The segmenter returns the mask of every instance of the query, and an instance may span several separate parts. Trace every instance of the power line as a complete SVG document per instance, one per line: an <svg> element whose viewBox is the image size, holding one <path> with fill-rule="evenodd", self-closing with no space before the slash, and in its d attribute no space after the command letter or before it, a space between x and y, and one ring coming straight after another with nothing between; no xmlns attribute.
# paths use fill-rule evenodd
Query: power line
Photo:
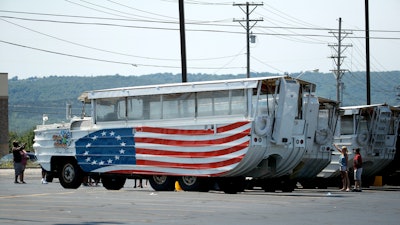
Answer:
<svg viewBox="0 0 400 225"><path fill-rule="evenodd" d="M153 23L170 24L174 24L174 25L178 24L178 20L170 21L153 19L153 20L138 19L130 18L131 19L123 18L100 17L86 16L82 16L63 14L59 14L41 13L21 11L0 10L0 12L6 13L17 14L21 14L41 16L59 17L63 17L79 19L87 19L104 20L113 21L136 22L144 22ZM334 28L322 27L315 27L293 26L266 26L260 25L257 27L272 29L284 29L303 30L322 31L326 31L335 30ZM195 25L206 25L215 26L234 27L238 27L237 25L225 24L210 24L216 21L204 21L190 22L190 21L186 24ZM370 30L373 34L374 32L379 33L400 33L400 30L384 30L378 29L380 30ZM365 30L357 28L359 29L342 29L343 31L350 32L365 32ZM35 20L32 18L10 17L4 16L0 16L0 17L9 18L21 19L28 20ZM264 14L259 14L261 15L267 18ZM53 21L56 22L63 22L61 21ZM109 24L112 25L117 25L115 24ZM230 22L230 20L225 22ZM285 22L277 21L283 23ZM48 21L51 22L51 20Z"/></svg>
<svg viewBox="0 0 400 225"><path fill-rule="evenodd" d="M128 62L114 61L88 57L69 54L53 51L42 49L24 45L14 43L2 40L0 40L0 42L11 45L29 49L34 50L40 51L53 54L65 56L82 59L87 60L103 62L110 63L126 65L130 65L135 67L140 66L146 67L167 68L171 68L178 69L182 67L178 66L160 65L144 64L140 64ZM195 69L213 70L220 69L224 69L222 70L229 69L240 69L244 67L232 67L228 68L212 67L190 67L188 68Z"/></svg>
<svg viewBox="0 0 400 225"><path fill-rule="evenodd" d="M180 30L177 28L156 27L152 26L141 26L127 25L108 23L88 22L66 21L55 20L45 19L40 19L26 18L18 17L4 16L0 16L2 18L15 19L31 21L43 22L60 23L65 24L86 25L109 26L128 28L144 29L163 30L175 31ZM296 34L290 33L275 33L261 32L257 32L256 35L275 36L300 37L317 37L332 38L328 35L318 34L304 34L294 33ZM243 32L223 30L219 29L186 29L186 31L197 32L207 32L222 33L239 34L243 34ZM381 40L400 40L400 37L370 37L370 39ZM260 28L273 28L290 29L283 27L270 27L260 26ZM366 37L360 36L353 36L349 38L359 39L363 39ZM199 23L195 25L200 25ZM300 29L302 28L297 28Z"/></svg>
<svg viewBox="0 0 400 225"><path fill-rule="evenodd" d="M124 53L117 52L104 49L102 49L81 44L64 39L57 37L41 32L32 29L15 23L9 21L4 19L0 19L2 20L13 25L17 26L30 31L58 40L64 42L74 45L94 50L125 56L133 57L137 58L153 60L168 61L177 61L181 59L164 58L162 58L148 57L135 55ZM229 58L235 57L238 55L235 55L231 56L223 56L208 58L190 59L187 61L200 61L213 60Z"/></svg>
<svg viewBox="0 0 400 225"><path fill-rule="evenodd" d="M53 51L42 49L37 48L29 46L18 44L6 41L0 40L0 42L6 43L7 44L25 48L33 50L41 51L43 52L55 54L65 56L71 57L88 60L104 62L118 64L131 65L136 67L137 65L133 63L125 62L121 62L109 60L105 60L101 59L87 57L69 54ZM140 65L143 66L145 65Z"/></svg>

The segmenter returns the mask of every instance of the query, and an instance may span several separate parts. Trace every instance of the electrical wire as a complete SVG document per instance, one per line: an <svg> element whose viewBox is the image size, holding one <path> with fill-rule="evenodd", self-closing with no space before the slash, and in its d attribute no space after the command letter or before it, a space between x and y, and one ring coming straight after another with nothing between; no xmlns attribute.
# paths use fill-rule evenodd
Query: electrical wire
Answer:
<svg viewBox="0 0 400 225"><path fill-rule="evenodd" d="M116 61L108 60L101 59L88 57L75 55L59 52L42 49L29 46L10 42L2 40L0 40L0 42L11 45L29 49L59 55L65 56L82 59L88 60L95 61L110 63L126 65L130 65L136 67L140 66L145 67L169 68L179 69L182 67L178 66L163 65L149 64L142 64L127 62ZM243 67L231 67L227 68L213 67L188 67L191 69L198 69L209 70L224 69L222 70L229 69L239 69Z"/></svg>
<svg viewBox="0 0 400 225"><path fill-rule="evenodd" d="M13 25L30 31L36 33L55 39L64 42L74 45L94 50L125 56L144 59L152 60L167 61L179 61L180 59L165 58L161 58L149 57L135 55L124 53L117 52L109 50L103 49L81 44L57 37L41 32L32 29L0 18L2 20ZM220 59L233 58L237 56L235 55L231 55L233 56L222 56L209 58L189 59L187 60L190 61L198 61L215 60Z"/></svg>

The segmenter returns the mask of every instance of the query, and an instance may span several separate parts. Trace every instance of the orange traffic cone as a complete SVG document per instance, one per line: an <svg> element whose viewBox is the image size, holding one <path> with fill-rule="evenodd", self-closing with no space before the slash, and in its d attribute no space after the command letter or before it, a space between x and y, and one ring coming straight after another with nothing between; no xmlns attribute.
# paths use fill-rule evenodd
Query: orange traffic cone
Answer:
<svg viewBox="0 0 400 225"><path fill-rule="evenodd" d="M177 180L175 183L175 191L183 191L183 190L179 184L179 183Z"/></svg>

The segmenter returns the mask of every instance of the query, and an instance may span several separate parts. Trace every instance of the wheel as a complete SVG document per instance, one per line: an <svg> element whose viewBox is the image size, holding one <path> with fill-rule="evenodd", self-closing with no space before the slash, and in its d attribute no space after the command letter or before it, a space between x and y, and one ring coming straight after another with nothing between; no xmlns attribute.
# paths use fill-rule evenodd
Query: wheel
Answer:
<svg viewBox="0 0 400 225"><path fill-rule="evenodd" d="M126 179L125 177L115 176L105 176L101 177L101 178L103 186L104 187L108 190L120 190L124 185L126 181Z"/></svg>
<svg viewBox="0 0 400 225"><path fill-rule="evenodd" d="M210 183L209 179L192 176L182 176L184 177L179 177L178 180L179 184L184 191L195 191L208 192L210 189Z"/></svg>
<svg viewBox="0 0 400 225"><path fill-rule="evenodd" d="M230 177L228 178L222 178L218 180L218 184L221 190L228 194L237 194L237 192L241 192L244 191L245 185L245 178L243 177Z"/></svg>
<svg viewBox="0 0 400 225"><path fill-rule="evenodd" d="M76 189L81 185L82 181L82 175L83 173L80 168L76 163L70 161L66 161L62 167L59 177L60 184L65 188L70 189Z"/></svg>
<svg viewBox="0 0 400 225"><path fill-rule="evenodd" d="M281 180L279 185L281 190L283 191L281 192L293 192L296 186L296 182L292 180L288 179L283 179L285 180Z"/></svg>
<svg viewBox="0 0 400 225"><path fill-rule="evenodd" d="M174 191L175 189L175 183L176 179L172 177L161 175L154 175L149 178L149 182L152 188L156 191Z"/></svg>
<svg viewBox="0 0 400 225"><path fill-rule="evenodd" d="M281 190L283 191L281 192L293 192L295 188L293 184L289 182L287 183L282 184Z"/></svg>
<svg viewBox="0 0 400 225"><path fill-rule="evenodd" d="M276 191L277 187L276 186L273 182L269 182L267 183L268 182L264 183L262 187L265 192L272 192L272 193Z"/></svg>

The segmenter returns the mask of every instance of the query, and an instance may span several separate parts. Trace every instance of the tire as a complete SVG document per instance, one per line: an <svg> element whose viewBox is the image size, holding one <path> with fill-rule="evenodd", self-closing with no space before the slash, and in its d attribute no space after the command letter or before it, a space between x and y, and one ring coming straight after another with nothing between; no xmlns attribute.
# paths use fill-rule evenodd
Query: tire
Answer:
<svg viewBox="0 0 400 225"><path fill-rule="evenodd" d="M149 178L149 182L152 188L156 191L174 191L175 189L175 183L176 179L173 177L162 175L155 175L150 177Z"/></svg>
<svg viewBox="0 0 400 225"><path fill-rule="evenodd" d="M124 187L126 180L126 178L125 177L113 176L104 176L101 178L103 186L104 187L108 190L119 190Z"/></svg>
<svg viewBox="0 0 400 225"><path fill-rule="evenodd" d="M210 182L207 178L203 178L192 176L182 176L184 177L179 177L178 180L180 187L185 191L193 191L208 192L211 188Z"/></svg>
<svg viewBox="0 0 400 225"><path fill-rule="evenodd" d="M357 135L357 139L356 139L358 143L360 146L364 146L368 144L370 136L369 135L368 131L365 131L361 132L361 133Z"/></svg>
<svg viewBox="0 0 400 225"><path fill-rule="evenodd" d="M271 120L269 116L257 116L256 120L254 122L254 130L255 134L261 137L265 136L269 136L271 133L272 128L271 124Z"/></svg>
<svg viewBox="0 0 400 225"><path fill-rule="evenodd" d="M283 193L284 192L290 193L293 192L295 189L295 184L292 182L289 181L287 182L282 183L281 189Z"/></svg>
<svg viewBox="0 0 400 225"><path fill-rule="evenodd" d="M320 145L323 145L328 143L328 141L332 139L333 135L331 130L329 129L320 129L322 130L317 130L316 133L315 142Z"/></svg>
<svg viewBox="0 0 400 225"><path fill-rule="evenodd" d="M64 188L69 189L77 189L82 183L83 172L77 164L77 163L69 161L66 161L63 165L59 175L59 179L60 183Z"/></svg>
<svg viewBox="0 0 400 225"><path fill-rule="evenodd" d="M277 188L275 183L274 182L270 182L264 181L264 185L263 183L262 188L265 192L273 193L275 192Z"/></svg>
<svg viewBox="0 0 400 225"><path fill-rule="evenodd" d="M220 190L224 191L227 194L236 194L239 192L243 192L245 188L245 178L243 177L231 177L229 178L222 178L218 180L218 183Z"/></svg>

